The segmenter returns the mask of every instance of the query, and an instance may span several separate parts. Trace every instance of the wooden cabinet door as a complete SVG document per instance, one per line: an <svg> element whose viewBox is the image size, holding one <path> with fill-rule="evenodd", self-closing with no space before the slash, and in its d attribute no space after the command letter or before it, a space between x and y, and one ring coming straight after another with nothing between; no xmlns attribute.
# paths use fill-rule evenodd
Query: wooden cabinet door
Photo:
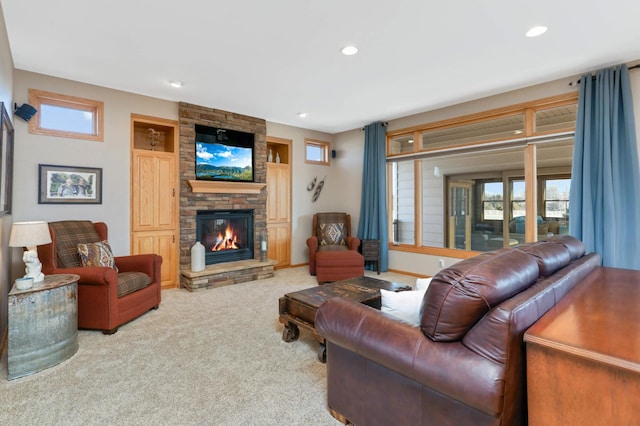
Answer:
<svg viewBox="0 0 640 426"><path fill-rule="evenodd" d="M156 229L176 229L176 191L175 187L176 169L176 161L173 154L166 154L149 151L135 152L133 157L132 206L132 231L142 231Z"/></svg>
<svg viewBox="0 0 640 426"><path fill-rule="evenodd" d="M267 224L268 236L267 258L268 258L277 262L275 266L277 268L286 267L290 265L290 240L291 238L290 223L285 223L281 224Z"/></svg>
<svg viewBox="0 0 640 426"><path fill-rule="evenodd" d="M290 222L290 197L291 189L290 170L288 164L274 164L268 163L267 168L267 188L268 192L267 207L267 221L273 223Z"/></svg>
<svg viewBox="0 0 640 426"><path fill-rule="evenodd" d="M161 267L161 284L163 288L171 288L176 287L178 266L177 263L177 247L176 236L173 231L154 231L150 232L136 232L132 234L132 254L147 254L151 253L161 255L163 260Z"/></svg>

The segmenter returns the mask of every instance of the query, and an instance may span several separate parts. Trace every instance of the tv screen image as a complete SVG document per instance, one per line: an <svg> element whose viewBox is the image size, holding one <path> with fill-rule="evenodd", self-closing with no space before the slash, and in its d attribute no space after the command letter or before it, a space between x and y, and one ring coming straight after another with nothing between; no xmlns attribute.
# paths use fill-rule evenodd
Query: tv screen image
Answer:
<svg viewBox="0 0 640 426"><path fill-rule="evenodd" d="M196 153L196 179L203 180L214 180L227 181L254 182L253 169L253 135L248 133L232 131L202 126L196 126L196 139L195 143Z"/></svg>

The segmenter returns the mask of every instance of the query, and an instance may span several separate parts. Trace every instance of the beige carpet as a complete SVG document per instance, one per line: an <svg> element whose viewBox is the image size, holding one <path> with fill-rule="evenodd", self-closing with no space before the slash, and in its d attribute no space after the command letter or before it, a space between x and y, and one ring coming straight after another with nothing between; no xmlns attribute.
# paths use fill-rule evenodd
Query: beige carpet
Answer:
<svg viewBox="0 0 640 426"><path fill-rule="evenodd" d="M179 289L163 291L160 309L149 313L122 327L112 337L93 331L79 331L79 351L67 361L36 374L20 379L7 381L7 353L3 353L0 371L0 425L262 425L340 425L328 412L326 404L326 366L317 360L317 342L304 330L298 341L286 343L281 340L282 326L278 320L278 298L284 294L316 285L315 278L309 276L306 267L278 270L274 278L192 293ZM411 284L416 281L413 277L387 273L380 278Z"/></svg>

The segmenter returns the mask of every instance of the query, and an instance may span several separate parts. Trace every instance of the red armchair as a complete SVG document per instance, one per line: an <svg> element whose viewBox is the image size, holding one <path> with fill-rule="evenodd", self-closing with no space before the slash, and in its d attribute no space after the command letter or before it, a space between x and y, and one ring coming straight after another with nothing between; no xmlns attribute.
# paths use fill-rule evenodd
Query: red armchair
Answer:
<svg viewBox="0 0 640 426"><path fill-rule="evenodd" d="M76 274L80 276L78 284L78 328L102 330L106 334L114 334L119 326L138 317L151 309L157 309L161 300L161 256L150 254L114 257L118 271L110 267L83 267L76 246L81 243L93 243L107 240L107 225L101 222L95 223L88 221L63 221L49 223L52 242L38 247L38 253L44 274Z"/></svg>
<svg viewBox="0 0 640 426"><path fill-rule="evenodd" d="M331 281L335 281L364 275L364 257L357 251L361 241L356 237L351 236L350 215L345 213L318 213L313 216L312 231L312 236L307 239L307 245L309 249L309 269L311 275L316 275L320 284Z"/></svg>

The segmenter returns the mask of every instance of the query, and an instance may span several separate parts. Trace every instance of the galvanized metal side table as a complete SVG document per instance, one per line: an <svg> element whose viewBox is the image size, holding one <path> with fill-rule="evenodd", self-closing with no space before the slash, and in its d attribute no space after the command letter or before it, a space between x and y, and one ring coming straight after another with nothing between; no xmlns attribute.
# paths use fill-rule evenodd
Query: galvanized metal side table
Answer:
<svg viewBox="0 0 640 426"><path fill-rule="evenodd" d="M71 357L78 349L77 337L78 333L77 320L77 282L80 276L72 274L46 275L44 281L35 284L29 289L19 290L14 286L8 296L8 380L29 375L53 366Z"/></svg>

